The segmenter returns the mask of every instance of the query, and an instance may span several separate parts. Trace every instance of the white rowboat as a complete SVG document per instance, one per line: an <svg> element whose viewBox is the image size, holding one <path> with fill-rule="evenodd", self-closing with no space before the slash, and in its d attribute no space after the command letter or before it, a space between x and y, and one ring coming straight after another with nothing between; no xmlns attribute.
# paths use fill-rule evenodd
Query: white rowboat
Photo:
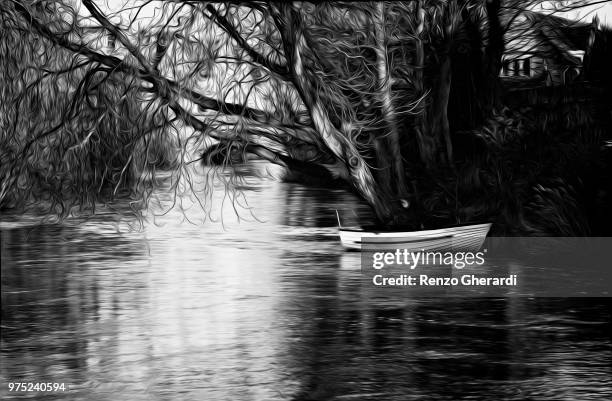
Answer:
<svg viewBox="0 0 612 401"><path fill-rule="evenodd" d="M371 231L360 229L339 228L339 234L343 247L350 250L379 249L383 250L396 249L408 249L408 251L431 251L457 249L468 251L477 251L482 245L491 227L491 223L465 225L431 230L399 232L395 231Z"/></svg>

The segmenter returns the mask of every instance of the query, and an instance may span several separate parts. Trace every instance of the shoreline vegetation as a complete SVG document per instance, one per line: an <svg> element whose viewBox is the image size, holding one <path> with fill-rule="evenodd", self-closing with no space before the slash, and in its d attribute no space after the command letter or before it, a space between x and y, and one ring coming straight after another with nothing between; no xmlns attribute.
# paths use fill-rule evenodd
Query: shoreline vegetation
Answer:
<svg viewBox="0 0 612 401"><path fill-rule="evenodd" d="M162 173L175 191L181 180L190 180L187 167L195 162L223 168L257 159L285 166L285 181L351 190L370 205L381 227L431 228L482 220L494 223L492 234L514 236L606 236L612 233L612 81L609 73L612 31L598 27L579 76L559 86L538 81L531 87L499 77L512 24L501 2L428 1L345 5L267 5L263 6L192 5L195 16L184 19L170 32L167 21L179 21L173 5L163 6L160 18L134 37L90 1L82 1L101 29L103 39L114 38L112 50L94 43L76 10L58 1L45 8L26 1L0 5L0 212L33 209L60 217L97 212L95 205L125 198L133 200L135 214L145 206ZM194 77L216 85L219 93L234 94L217 100ZM222 60L237 59L232 70L221 70ZM182 64L196 63L193 70L175 71ZM262 42L255 48L246 40L255 38Z"/></svg>

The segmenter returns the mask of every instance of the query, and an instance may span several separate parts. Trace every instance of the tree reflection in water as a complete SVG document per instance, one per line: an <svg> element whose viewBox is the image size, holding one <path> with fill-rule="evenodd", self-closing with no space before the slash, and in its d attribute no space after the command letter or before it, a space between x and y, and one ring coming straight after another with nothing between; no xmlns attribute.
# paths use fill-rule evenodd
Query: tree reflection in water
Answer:
<svg viewBox="0 0 612 401"><path fill-rule="evenodd" d="M360 207L353 197L339 190L322 190L267 180L253 180L245 192L259 220L226 218L224 224L186 224L179 210L146 222L142 231L118 234L105 215L82 223L2 228L2 381L52 381L72 384L70 398L105 400L124 399L264 399L323 400L348 398L385 400L477 398L523 399L534 398L595 399L610 388L610 309L604 299L527 299L411 298L383 292L372 293L361 281L359 254L342 252L335 232L335 208L347 216Z"/></svg>

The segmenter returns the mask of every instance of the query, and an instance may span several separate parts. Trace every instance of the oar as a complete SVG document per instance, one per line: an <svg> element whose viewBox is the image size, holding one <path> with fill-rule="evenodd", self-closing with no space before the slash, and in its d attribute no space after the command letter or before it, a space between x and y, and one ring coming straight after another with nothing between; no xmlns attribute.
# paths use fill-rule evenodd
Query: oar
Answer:
<svg viewBox="0 0 612 401"><path fill-rule="evenodd" d="M335 210L337 217L339 229L341 229L342 228L340 219L339 214L336 208Z"/></svg>

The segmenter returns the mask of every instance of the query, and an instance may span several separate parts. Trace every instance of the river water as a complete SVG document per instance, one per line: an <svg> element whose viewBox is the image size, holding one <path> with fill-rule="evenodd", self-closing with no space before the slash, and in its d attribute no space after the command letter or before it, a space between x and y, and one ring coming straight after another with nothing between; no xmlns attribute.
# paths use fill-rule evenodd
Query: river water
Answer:
<svg viewBox="0 0 612 401"><path fill-rule="evenodd" d="M238 185L253 213L241 201L239 222L231 204L220 189L212 194L208 216L218 222L200 221L205 214L191 202L180 202L169 212L161 214L173 199L173 192L160 188L143 223L107 209L92 218L47 225L30 216L1 216L2 285L1 394L3 399L172 400L269 400L552 399L557 400L612 399L612 370L611 313L606 299L498 298L415 298L367 296L360 279L359 254L342 252L337 238L334 208L348 221L367 212L354 197L339 189L315 189L258 177L269 166L257 165L236 170L245 181ZM65 382L68 392L8 392L8 382Z"/></svg>

